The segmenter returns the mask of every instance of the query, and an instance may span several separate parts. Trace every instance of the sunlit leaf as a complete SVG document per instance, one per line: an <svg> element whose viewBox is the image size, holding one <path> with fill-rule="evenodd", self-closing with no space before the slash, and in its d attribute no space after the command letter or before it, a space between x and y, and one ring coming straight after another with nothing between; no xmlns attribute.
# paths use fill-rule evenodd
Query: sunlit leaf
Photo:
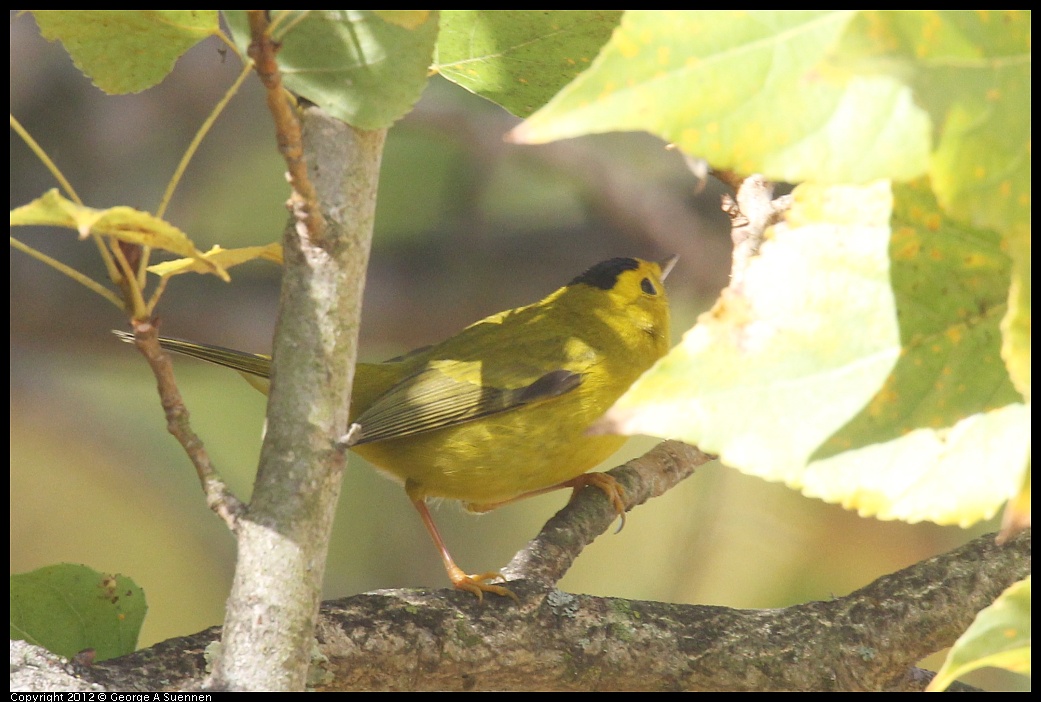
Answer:
<svg viewBox="0 0 1041 702"><path fill-rule="evenodd" d="M1003 336L1002 355L1015 385L1021 394L1029 401L1031 397L1031 260L1030 234L1014 235L1007 239L1010 243L1010 251L1013 261L1008 310L1002 322L1002 332Z"/></svg>
<svg viewBox="0 0 1041 702"><path fill-rule="evenodd" d="M424 22L412 28L386 21L372 11L352 10L308 10L304 11L272 11L276 24L275 38L282 43L277 58L286 88L324 108L335 117L357 128L374 130L387 127L411 110L426 84L438 30L438 14L432 10ZM252 40L245 11L233 10L224 12L236 42L244 53Z"/></svg>
<svg viewBox="0 0 1041 702"><path fill-rule="evenodd" d="M197 273L211 273L214 264L226 269L253 260L265 260L273 262L279 265L283 264L282 247L277 242L265 246L249 247L230 249L223 249L219 246L215 246L210 250L201 255L200 259L192 258L187 258L175 260L153 265L148 268L149 272L162 276L169 276L192 272Z"/></svg>
<svg viewBox="0 0 1041 702"><path fill-rule="evenodd" d="M544 104L579 73L587 68L619 22L622 10L444 10L441 15L441 30L438 40L434 68L446 78L502 106L514 114L525 117Z"/></svg>
<svg viewBox="0 0 1041 702"><path fill-rule="evenodd" d="M416 29L426 22L432 12L431 10L374 10L373 12L383 20L407 29Z"/></svg>
<svg viewBox="0 0 1041 702"><path fill-rule="evenodd" d="M1027 471L1019 491L1007 504L1003 515L1001 529L997 538L998 543L1003 543L1010 539L1023 530L1031 526L1031 504L1032 500L1031 489L1031 466L1028 459Z"/></svg>
<svg viewBox="0 0 1041 702"><path fill-rule="evenodd" d="M894 10L862 13L852 23L837 59L861 72L892 76L908 83L914 88L916 102L929 112L938 138L930 165L931 180L942 206L957 218L983 228L1029 236L1031 207L1031 12L1024 10L930 10L916 11Z"/></svg>
<svg viewBox="0 0 1041 702"><path fill-rule="evenodd" d="M66 48L76 66L102 90L111 94L138 92L159 83L172 69L177 59L198 42L219 32L217 10L38 10L32 11L42 34L49 41L59 40Z"/></svg>
<svg viewBox="0 0 1041 702"><path fill-rule="evenodd" d="M124 242L162 250L199 261L213 273L225 280L229 279L227 273L214 261L205 261L186 234L167 222L148 213L123 206L101 209L95 209L79 205L63 197L56 189L52 189L36 200L10 212L10 226L42 225L69 228L78 232L81 238L94 234L112 237Z"/></svg>
<svg viewBox="0 0 1041 702"><path fill-rule="evenodd" d="M721 452L728 465L749 470L758 465L772 479L796 483L807 461L823 440L857 413L890 373L899 356L899 330L889 278L888 248L891 193L887 182L865 187L799 188L789 217L801 225L777 227L747 271L745 296L726 295L689 330L680 344L620 400L610 414L627 433L642 432L687 440L710 452Z"/></svg>
<svg viewBox="0 0 1041 702"><path fill-rule="evenodd" d="M960 227L942 217L925 183L896 189L890 234L890 191L884 183L861 188L800 186L786 224L777 226L748 271L744 296L726 294L678 346L620 400L607 417L621 433L641 433L689 441L747 473L786 483L808 494L881 518L968 524L993 515L1020 487L1029 455L1029 411L1013 388L1001 359L999 323L1004 313L1010 263L994 233Z"/></svg>
<svg viewBox="0 0 1041 702"><path fill-rule="evenodd" d="M772 180L789 181L863 182L880 177L909 179L926 171L929 146L929 121L905 83L884 75L867 76L830 69L827 61L855 14L851 11L630 11L626 12L618 29L590 68L511 133L514 140L533 143L610 131L646 130L680 146L686 153L705 158L712 166L747 173L762 173Z"/></svg>

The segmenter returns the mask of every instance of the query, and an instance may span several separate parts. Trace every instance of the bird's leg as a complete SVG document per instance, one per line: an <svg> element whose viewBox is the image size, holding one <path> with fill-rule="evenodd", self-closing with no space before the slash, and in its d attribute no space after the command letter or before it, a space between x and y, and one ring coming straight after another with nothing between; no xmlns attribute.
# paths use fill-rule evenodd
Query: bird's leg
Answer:
<svg viewBox="0 0 1041 702"><path fill-rule="evenodd" d="M448 550L446 545L439 532L424 499L410 496L443 561L448 576L455 588L475 594L479 600L483 599L483 593L488 592L502 596L510 597L519 602L517 596L509 589L501 586L492 584L486 581L504 578L500 572L494 571L476 575L469 575L456 565Z"/></svg>
<svg viewBox="0 0 1041 702"><path fill-rule="evenodd" d="M572 488L572 494L569 500L569 504L575 500L580 490L588 485L600 489L605 495L614 508L621 520L619 531L624 527L626 506L624 500L625 491L615 478L606 473L600 472L584 473L576 477L548 487L528 492L497 503L473 504L467 504L467 510L480 513L489 511L513 502L564 488Z"/></svg>

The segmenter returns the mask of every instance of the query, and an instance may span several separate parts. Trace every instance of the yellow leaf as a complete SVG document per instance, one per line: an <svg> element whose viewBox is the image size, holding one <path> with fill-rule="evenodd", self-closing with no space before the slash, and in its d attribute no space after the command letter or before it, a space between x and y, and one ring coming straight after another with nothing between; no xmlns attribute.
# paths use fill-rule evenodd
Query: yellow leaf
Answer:
<svg viewBox="0 0 1041 702"><path fill-rule="evenodd" d="M252 260L259 259L267 260L281 265L283 260L281 244L273 243L265 246L248 247L233 249L223 249L219 246L215 246L209 251L201 255L201 260L193 258L184 258L152 265L148 268L149 272L163 277L192 272L199 273L208 273L214 265L218 265L223 270Z"/></svg>
<svg viewBox="0 0 1041 702"><path fill-rule="evenodd" d="M124 206L101 209L85 207L63 197L55 188L35 200L10 212L10 226L24 226L35 225L65 227L77 231L82 240L92 234L112 237L120 241L167 251L174 254L194 259L204 267L200 270L217 275L227 282L230 278L218 261L206 261L185 233L162 219L148 213Z"/></svg>

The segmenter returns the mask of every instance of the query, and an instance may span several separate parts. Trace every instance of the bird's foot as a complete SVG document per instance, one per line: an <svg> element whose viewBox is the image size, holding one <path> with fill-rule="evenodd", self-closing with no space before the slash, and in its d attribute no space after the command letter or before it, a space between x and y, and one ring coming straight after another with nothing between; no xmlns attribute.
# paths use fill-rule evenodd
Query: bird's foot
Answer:
<svg viewBox="0 0 1041 702"><path fill-rule="evenodd" d="M519 603L519 599L512 591L505 587L493 584L488 581L505 580L502 574L496 570L480 574L469 575L457 567L455 567L447 573L455 588L477 595L478 600L483 600L483 593L487 592L504 597L509 597Z"/></svg>

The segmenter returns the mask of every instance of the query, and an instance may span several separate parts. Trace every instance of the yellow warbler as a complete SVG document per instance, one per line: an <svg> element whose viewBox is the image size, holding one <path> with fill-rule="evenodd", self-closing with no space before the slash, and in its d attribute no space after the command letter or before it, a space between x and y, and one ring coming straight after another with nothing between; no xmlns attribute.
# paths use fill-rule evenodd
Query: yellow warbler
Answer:
<svg viewBox="0 0 1041 702"><path fill-rule="evenodd" d="M502 577L498 572L469 575L455 565L426 505L427 498L459 499L471 511L484 512L511 501L563 487L579 488L592 484L605 492L621 515L625 511L620 488L610 475L585 472L606 459L626 442L623 436L586 436L586 429L606 412L623 392L669 348L669 308L663 282L677 258L659 264L632 258L614 258L597 264L537 303L491 315L442 342L383 363L359 363L356 369L351 412L351 449L404 485L437 547L453 586L480 596L485 592L513 596L508 589L488 582ZM271 364L270 357L163 337L163 348L238 370L260 391L267 393Z"/></svg>

